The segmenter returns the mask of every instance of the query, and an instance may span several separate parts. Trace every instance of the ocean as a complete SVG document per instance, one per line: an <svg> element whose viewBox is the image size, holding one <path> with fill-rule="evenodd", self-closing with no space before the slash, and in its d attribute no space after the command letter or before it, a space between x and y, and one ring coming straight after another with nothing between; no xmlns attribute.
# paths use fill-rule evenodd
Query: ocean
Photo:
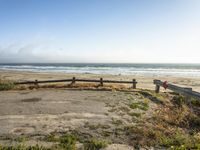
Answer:
<svg viewBox="0 0 200 150"><path fill-rule="evenodd" d="M25 63L21 64L0 64L0 69L7 70L25 71L38 72L56 72L71 73L75 73L96 74L102 74L123 75L138 75L157 76L161 75L172 76L181 76L186 77L190 76L195 77L200 77L200 64L115 64L93 63L36 63L32 64L30 63L26 64Z"/></svg>

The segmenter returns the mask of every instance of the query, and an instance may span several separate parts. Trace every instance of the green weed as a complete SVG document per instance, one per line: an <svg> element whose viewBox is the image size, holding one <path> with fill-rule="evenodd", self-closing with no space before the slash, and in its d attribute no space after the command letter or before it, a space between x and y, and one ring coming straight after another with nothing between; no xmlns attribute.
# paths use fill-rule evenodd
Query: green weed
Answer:
<svg viewBox="0 0 200 150"><path fill-rule="evenodd" d="M4 81L0 80L0 91L13 89L14 87L14 83L9 81Z"/></svg>
<svg viewBox="0 0 200 150"><path fill-rule="evenodd" d="M91 140L90 140L84 143L84 149L87 150L99 150L103 148L107 147L108 143L107 141L101 140L93 139Z"/></svg>
<svg viewBox="0 0 200 150"><path fill-rule="evenodd" d="M149 106L147 101L143 101L145 102L137 102L130 104L130 108L135 109L140 109L146 111L149 109Z"/></svg>
<svg viewBox="0 0 200 150"><path fill-rule="evenodd" d="M67 135L62 135L64 136L60 137L60 144L59 145L66 150L76 150L76 137L72 135L68 134L65 134Z"/></svg>
<svg viewBox="0 0 200 150"><path fill-rule="evenodd" d="M143 115L140 113L132 112L130 113L129 114L129 115L135 117L139 118Z"/></svg>

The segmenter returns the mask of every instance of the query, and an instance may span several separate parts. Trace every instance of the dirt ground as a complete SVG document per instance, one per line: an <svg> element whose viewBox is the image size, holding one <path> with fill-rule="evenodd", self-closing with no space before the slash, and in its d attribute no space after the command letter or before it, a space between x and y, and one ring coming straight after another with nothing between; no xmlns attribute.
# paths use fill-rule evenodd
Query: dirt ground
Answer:
<svg viewBox="0 0 200 150"><path fill-rule="evenodd" d="M116 126L126 126L138 123L137 117L134 118L127 114L133 112L140 114L146 118L151 117L151 112L156 107L156 103L152 102L149 102L150 109L146 111L138 109L131 110L129 106L132 101L139 102L143 102L144 98L133 92L107 91L72 90L68 89L40 89L38 90L8 91L0 91L0 134L2 138L1 142L4 144L9 141L4 140L3 137L12 137L21 135L25 135L31 137L29 141L33 139L37 136L45 136L53 132L60 133L70 131L80 131L83 133L90 134L95 137L99 137L102 130L98 131L99 126L100 127L107 129L106 133L112 133ZM118 144L126 144L126 140L121 137L116 138L114 136L110 138ZM126 145L121 147L127 147L124 149L131 149Z"/></svg>

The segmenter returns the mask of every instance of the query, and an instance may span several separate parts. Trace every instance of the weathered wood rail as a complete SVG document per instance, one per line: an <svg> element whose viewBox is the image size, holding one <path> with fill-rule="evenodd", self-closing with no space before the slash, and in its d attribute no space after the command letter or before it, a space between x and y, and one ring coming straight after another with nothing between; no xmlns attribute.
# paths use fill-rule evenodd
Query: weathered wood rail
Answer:
<svg viewBox="0 0 200 150"><path fill-rule="evenodd" d="M96 83L100 83L100 84L102 87L104 83L119 83L128 84L132 84L132 88L136 89L134 88L136 88L136 84L137 84L136 80L134 79L131 81L124 81L108 80L103 80L103 78L98 79L100 80L96 79L95 80L93 79L78 79L74 77L72 79L68 79L56 80L48 80L38 81L40 80L31 81L15 82L14 84L18 85L27 84L34 84L36 85L40 83L50 83L65 82L71 82L71 84L75 84L77 82L87 82Z"/></svg>
<svg viewBox="0 0 200 150"><path fill-rule="evenodd" d="M175 92L191 97L194 97L200 99L200 93L192 90L192 88L188 88L180 87L176 85L171 84L167 84L167 89L169 89ZM160 80L154 80L153 82L156 86L155 90L158 94L160 90L160 85L162 88L164 84L165 83Z"/></svg>

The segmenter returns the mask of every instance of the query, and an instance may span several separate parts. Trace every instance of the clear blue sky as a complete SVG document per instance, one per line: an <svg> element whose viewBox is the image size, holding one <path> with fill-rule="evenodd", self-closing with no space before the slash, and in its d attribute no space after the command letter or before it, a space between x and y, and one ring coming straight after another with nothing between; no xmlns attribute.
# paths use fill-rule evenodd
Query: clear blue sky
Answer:
<svg viewBox="0 0 200 150"><path fill-rule="evenodd" d="M27 62L94 62L135 63L200 63L200 0L0 0L0 63Z"/></svg>

